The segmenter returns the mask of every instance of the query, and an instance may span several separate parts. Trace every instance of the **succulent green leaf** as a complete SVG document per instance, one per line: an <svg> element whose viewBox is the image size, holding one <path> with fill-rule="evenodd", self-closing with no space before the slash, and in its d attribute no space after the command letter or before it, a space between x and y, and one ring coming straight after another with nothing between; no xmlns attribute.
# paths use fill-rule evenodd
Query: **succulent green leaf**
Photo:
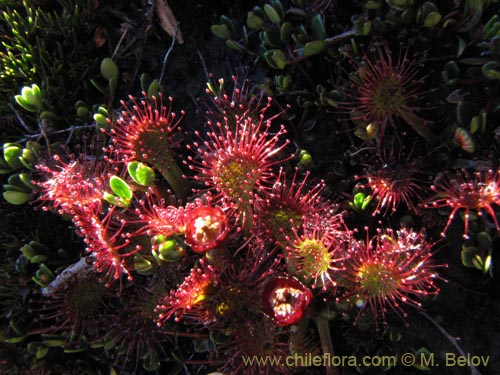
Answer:
<svg viewBox="0 0 500 375"><path fill-rule="evenodd" d="M365 198L365 194L361 192L359 192L355 194L353 199L354 207L358 209L360 209L363 203L363 201Z"/></svg>
<svg viewBox="0 0 500 375"><path fill-rule="evenodd" d="M46 255L38 254L39 255L34 255L34 256L30 258L30 263L34 264L39 263L41 263L47 260L47 256Z"/></svg>
<svg viewBox="0 0 500 375"><path fill-rule="evenodd" d="M151 261L140 255L135 255L134 258L134 268L139 274L147 276L148 275L152 274L153 270L153 265Z"/></svg>
<svg viewBox="0 0 500 375"><path fill-rule="evenodd" d="M225 43L226 43L226 45L232 49L240 52L244 51L244 47L240 45L240 44L235 41L231 39L227 39Z"/></svg>
<svg viewBox="0 0 500 375"><path fill-rule="evenodd" d="M61 339L47 339L42 341L42 344L49 348L56 348L63 347L65 343L65 340Z"/></svg>
<svg viewBox="0 0 500 375"><path fill-rule="evenodd" d="M107 57L102 60L100 67L100 70L102 77L108 81L113 80L111 79L117 80L119 75L119 69L116 63L111 58Z"/></svg>
<svg viewBox="0 0 500 375"><path fill-rule="evenodd" d="M106 192L104 193L103 194L103 199L111 205L122 207L124 205L121 203L121 199L115 195Z"/></svg>
<svg viewBox="0 0 500 375"><path fill-rule="evenodd" d="M311 26L313 34L313 37L318 40L323 40L327 38L326 30L323 19L323 17L321 14L317 14L312 20L311 22Z"/></svg>
<svg viewBox="0 0 500 375"><path fill-rule="evenodd" d="M372 199L372 196L369 195L367 196L363 199L363 201L361 205L361 209L362 211L366 209L367 205L368 206Z"/></svg>
<svg viewBox="0 0 500 375"><path fill-rule="evenodd" d="M211 26L211 30L214 35L222 39L228 40L231 36L230 30L226 24L216 24Z"/></svg>
<svg viewBox="0 0 500 375"><path fill-rule="evenodd" d="M124 200L129 201L132 197L132 191L128 184L121 178L117 176L112 176L110 179L109 183L110 187L114 194L115 194L120 198Z"/></svg>
<svg viewBox="0 0 500 375"><path fill-rule="evenodd" d="M23 341L26 337L27 336L18 336L20 337L15 337L7 339L4 340L5 343L12 344L17 344Z"/></svg>
<svg viewBox="0 0 500 375"><path fill-rule="evenodd" d="M37 349L37 350L35 355L36 359L41 359L45 357L46 356L50 349L45 346L39 346Z"/></svg>
<svg viewBox="0 0 500 375"><path fill-rule="evenodd" d="M27 202L32 198L32 194L27 193L23 192L13 191L5 191L3 194L4 199L9 203L15 205L21 205Z"/></svg>
<svg viewBox="0 0 500 375"><path fill-rule="evenodd" d="M13 169L21 168L24 166L23 165L19 159L22 157L23 150L21 147L15 146L10 146L4 145L3 151L3 155L5 160L9 167Z"/></svg>
<svg viewBox="0 0 500 375"><path fill-rule="evenodd" d="M246 22L247 26L251 29L259 29L264 25L264 21L261 17L257 16L254 12L248 12Z"/></svg>
<svg viewBox="0 0 500 375"><path fill-rule="evenodd" d="M483 10L483 0L466 0L464 8L465 18L467 21L456 31L461 32L465 32L469 31L474 27L480 22Z"/></svg>
<svg viewBox="0 0 500 375"><path fill-rule="evenodd" d="M140 79L141 90L145 92L147 92L148 89L153 79L152 80L151 76L146 73L142 73L144 74L141 74Z"/></svg>
<svg viewBox="0 0 500 375"><path fill-rule="evenodd" d="M30 87L26 86L22 88L21 93L22 98L26 101L25 102L34 107L38 110L42 108L42 103L41 92L39 88L36 84L34 84Z"/></svg>
<svg viewBox="0 0 500 375"><path fill-rule="evenodd" d="M98 129L108 129L109 127L108 121L106 117L100 113L95 113L93 116L93 118L96 123Z"/></svg>
<svg viewBox="0 0 500 375"><path fill-rule="evenodd" d="M275 69L282 70L285 68L286 64L286 57L283 51L282 51L278 49L274 49L265 52L264 56L266 60L266 61L271 67Z"/></svg>
<svg viewBox="0 0 500 375"><path fill-rule="evenodd" d="M290 22L285 22L281 25L280 30L280 38L283 43L286 44L288 41L292 31L292 26Z"/></svg>
<svg viewBox="0 0 500 375"><path fill-rule="evenodd" d="M23 96L19 95L15 95L14 97L16 101L21 107L30 112L37 112L38 110L36 107L28 103Z"/></svg>
<svg viewBox="0 0 500 375"><path fill-rule="evenodd" d="M154 170L150 167L146 165L141 163L138 167L136 171L136 176L139 184L143 185L144 186L151 186L154 182L155 178L155 174Z"/></svg>
<svg viewBox="0 0 500 375"><path fill-rule="evenodd" d="M34 249L28 244L26 244L20 248L20 250L25 257L29 260L36 255L36 253Z"/></svg>
<svg viewBox="0 0 500 375"><path fill-rule="evenodd" d="M483 39L489 39L495 34L492 30L494 29L494 25L500 20L498 15L496 14L490 18L484 26L483 29Z"/></svg>
<svg viewBox="0 0 500 375"><path fill-rule="evenodd" d="M434 12L430 12L425 18L424 22L424 26L428 28L432 28L436 26L440 21L442 17L440 13L435 11Z"/></svg>
<svg viewBox="0 0 500 375"><path fill-rule="evenodd" d="M500 80L500 63L496 61L492 61L483 65L481 69L483 76L488 79L493 80Z"/></svg>
<svg viewBox="0 0 500 375"><path fill-rule="evenodd" d="M155 178L155 174L154 170L150 167L140 162L132 162L128 164L128 173L136 183L145 186L151 186L153 183Z"/></svg>
<svg viewBox="0 0 500 375"><path fill-rule="evenodd" d="M309 56L311 56L317 54L321 52L325 49L326 44L324 40L315 40L317 41L312 41L305 44L304 49L304 55Z"/></svg>
<svg viewBox="0 0 500 375"><path fill-rule="evenodd" d="M163 87L156 78L155 80L152 80L147 89L147 94L149 99L152 100L153 97L159 97L160 93L163 91Z"/></svg>
<svg viewBox="0 0 500 375"><path fill-rule="evenodd" d="M263 8L266 15L269 19L272 22L277 25L280 25L282 21L282 19L280 15L274 7L269 4L265 4Z"/></svg>
<svg viewBox="0 0 500 375"><path fill-rule="evenodd" d="M220 18L220 23L223 24L227 25L230 31L231 32L235 32L236 29L233 21L232 20L232 19L225 15L221 15Z"/></svg>
<svg viewBox="0 0 500 375"><path fill-rule="evenodd" d="M458 103L456 113L457 121L461 126L465 126L469 125L470 121L471 121L474 114L475 109L473 104L467 101L462 101Z"/></svg>
<svg viewBox="0 0 500 375"><path fill-rule="evenodd" d="M478 248L474 247L463 247L461 252L461 256L462 264L467 267L474 267L473 260L475 256L479 256L480 252Z"/></svg>

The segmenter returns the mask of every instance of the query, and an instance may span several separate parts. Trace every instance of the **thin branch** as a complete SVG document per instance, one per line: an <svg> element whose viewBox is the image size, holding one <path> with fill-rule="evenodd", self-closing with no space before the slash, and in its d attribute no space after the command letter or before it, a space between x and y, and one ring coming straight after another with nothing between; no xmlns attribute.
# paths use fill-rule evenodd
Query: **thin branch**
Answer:
<svg viewBox="0 0 500 375"><path fill-rule="evenodd" d="M451 336L438 322L423 311L420 311L420 314L424 317L436 327L448 340L455 348L460 355L466 358L466 354L457 342L461 339ZM471 371L471 375L482 375L479 371L474 365L470 364L469 363L469 367Z"/></svg>
<svg viewBox="0 0 500 375"><path fill-rule="evenodd" d="M169 57L174 47L177 35L178 30L179 28L177 23L175 30L175 33L173 37L169 48L166 53L164 57L162 65L162 70L159 79L159 80L160 85L163 79L166 68L166 67L168 60Z"/></svg>
<svg viewBox="0 0 500 375"><path fill-rule="evenodd" d="M32 133L33 131L34 130L30 129L24 121L19 113L14 107L11 103L8 103L8 107L11 109L20 125L29 133Z"/></svg>
<svg viewBox="0 0 500 375"><path fill-rule="evenodd" d="M206 77L207 82L211 81L210 80L210 75L207 68L204 58L202 54L198 48L197 47L197 52L200 59L201 64Z"/></svg>
<svg viewBox="0 0 500 375"><path fill-rule="evenodd" d="M41 128L41 132L36 134L30 134L16 141L16 143L22 143L31 140L36 139L57 134L70 133L70 135L79 130L92 129L96 127L96 125L94 124L85 124L87 125L75 126L71 126L67 128L60 130L54 131L47 134Z"/></svg>

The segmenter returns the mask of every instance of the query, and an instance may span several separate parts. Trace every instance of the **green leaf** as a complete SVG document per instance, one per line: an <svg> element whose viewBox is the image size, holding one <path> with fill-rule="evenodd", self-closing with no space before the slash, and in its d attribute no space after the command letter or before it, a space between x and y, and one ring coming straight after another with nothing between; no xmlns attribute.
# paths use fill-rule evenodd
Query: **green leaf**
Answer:
<svg viewBox="0 0 500 375"><path fill-rule="evenodd" d="M324 40L315 40L317 41L312 41L305 44L304 49L304 55L307 56L311 56L317 54L321 52L325 49L326 44Z"/></svg>
<svg viewBox="0 0 500 375"><path fill-rule="evenodd" d="M269 20L275 24L280 25L282 20L281 17L274 7L273 9L273 7L269 4L265 4L263 8L266 15L269 19Z"/></svg>
<svg viewBox="0 0 500 375"><path fill-rule="evenodd" d="M161 85L157 79L153 79L155 80L152 80L147 89L147 95L150 101L153 97L157 97L158 98L160 94L161 94L163 90L163 86Z"/></svg>
<svg viewBox="0 0 500 375"><path fill-rule="evenodd" d="M283 51L282 51L278 49L273 49L275 50L270 50L265 52L264 56L266 60L266 61L271 67L275 69L282 70L285 68L286 64L286 57Z"/></svg>
<svg viewBox="0 0 500 375"><path fill-rule="evenodd" d="M290 22L285 22L281 25L280 32L280 37L281 41L285 44L287 43L292 31L292 26Z"/></svg>
<svg viewBox="0 0 500 375"><path fill-rule="evenodd" d="M465 32L469 31L479 23L481 19L483 8L483 0L466 0L464 8L464 17L467 21L456 31L461 32Z"/></svg>
<svg viewBox="0 0 500 375"><path fill-rule="evenodd" d="M140 162L132 162L128 164L128 173L137 184L145 186L151 186L153 183L155 178L155 174L154 170L150 167Z"/></svg>
<svg viewBox="0 0 500 375"><path fill-rule="evenodd" d="M49 351L51 349L44 346L40 346L36 352L37 353L35 355L36 359L41 359L45 357Z"/></svg>
<svg viewBox="0 0 500 375"><path fill-rule="evenodd" d="M17 103L26 110L30 112L37 112L38 110L36 107L30 104L25 100L23 96L19 95L15 95L14 97Z"/></svg>
<svg viewBox="0 0 500 375"><path fill-rule="evenodd" d="M101 74L107 81L111 81L112 79L117 80L119 75L119 69L115 62L110 58L109 57L103 59L100 66L100 70Z"/></svg>
<svg viewBox="0 0 500 375"><path fill-rule="evenodd" d="M442 17L440 13L433 11L435 12L430 12L425 18L424 22L424 26L428 28L432 28L436 26L440 21Z"/></svg>
<svg viewBox="0 0 500 375"><path fill-rule="evenodd" d="M39 88L36 84L34 84L30 87L26 86L22 88L21 94L26 103L34 107L38 110L42 108L42 103L41 92Z"/></svg>
<svg viewBox="0 0 500 375"><path fill-rule="evenodd" d="M244 51L244 47L242 46L238 43L231 39L227 39L225 43L226 43L226 45L232 49L236 50L236 51L240 52Z"/></svg>
<svg viewBox="0 0 500 375"><path fill-rule="evenodd" d="M475 256L479 256L480 252L478 248L474 247L463 247L462 251L461 252L461 256L462 264L467 267L474 267L473 260Z"/></svg>
<svg viewBox="0 0 500 375"><path fill-rule="evenodd" d="M148 89L148 88L152 82L152 78L147 73L143 73L140 77L140 83L142 91L146 92Z"/></svg>
<svg viewBox="0 0 500 375"><path fill-rule="evenodd" d="M211 26L211 30L214 35L222 39L228 40L231 36L231 34L227 25L225 24L216 24Z"/></svg>
<svg viewBox="0 0 500 375"><path fill-rule="evenodd" d="M155 178L155 174L154 170L150 167L146 165L141 163L138 167L136 171L137 181L138 179L139 184L143 185L144 186L151 186L154 182Z"/></svg>
<svg viewBox="0 0 500 375"><path fill-rule="evenodd" d="M364 193L360 192L359 192L355 194L353 199L354 207L358 209L360 209L363 203L363 201L365 198L365 197Z"/></svg>
<svg viewBox="0 0 500 375"><path fill-rule="evenodd" d="M32 194L24 193L26 192L9 191L5 191L3 194L4 199L9 203L15 205L21 205L27 202L32 198Z"/></svg>
<svg viewBox="0 0 500 375"><path fill-rule="evenodd" d="M491 80L500 80L500 63L496 61L492 61L487 63L482 66L481 71L484 77Z"/></svg>
<svg viewBox="0 0 500 375"><path fill-rule="evenodd" d="M327 36L325 27L323 19L323 17L321 14L317 14L312 20L311 22L311 26L313 33L314 38L318 40L322 40L326 39Z"/></svg>
<svg viewBox="0 0 500 375"><path fill-rule="evenodd" d="M122 199L128 201L132 198L132 191L127 183L121 178L117 176L112 176L110 179L109 183L110 187L114 194L115 194Z"/></svg>
<svg viewBox="0 0 500 375"><path fill-rule="evenodd" d="M254 12L248 12L247 18L246 21L247 26L251 29L259 29L264 25L264 21L261 17L257 16Z"/></svg>
<svg viewBox="0 0 500 375"><path fill-rule="evenodd" d="M96 122L97 128L98 129L108 129L109 127L108 121L107 117L106 117L100 113L95 113L93 116L94 121Z"/></svg>
<svg viewBox="0 0 500 375"><path fill-rule="evenodd" d="M16 344L22 342L25 338L27 336L22 336L18 337L15 337L7 339L4 340L5 343L14 344Z"/></svg>
<svg viewBox="0 0 500 375"><path fill-rule="evenodd" d="M361 205L361 210L365 210L367 206L368 206L372 199L372 196L369 195L367 196L363 199L363 201Z"/></svg>

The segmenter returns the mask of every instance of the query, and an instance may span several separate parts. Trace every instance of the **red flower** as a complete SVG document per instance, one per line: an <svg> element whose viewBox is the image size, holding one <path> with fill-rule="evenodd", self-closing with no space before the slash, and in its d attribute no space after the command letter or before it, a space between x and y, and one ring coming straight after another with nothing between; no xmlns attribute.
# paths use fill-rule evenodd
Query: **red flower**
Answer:
<svg viewBox="0 0 500 375"><path fill-rule="evenodd" d="M500 227L493 206L500 205L500 171L476 172L472 177L466 170L456 172L455 179L448 175L446 177L439 179L437 183L430 188L437 194L430 199L425 206L427 208L441 208L448 207L452 209L445 227L441 234L444 236L458 210L461 209L465 210L464 219L465 224L463 237L467 240L469 217L470 211L474 210L480 217L484 209L493 220L498 231L500 232Z"/></svg>
<svg viewBox="0 0 500 375"><path fill-rule="evenodd" d="M227 236L228 230L228 219L225 213L218 207L200 206L189 212L186 219L185 236L185 241L195 252L202 253L214 248L221 244Z"/></svg>
<svg viewBox="0 0 500 375"><path fill-rule="evenodd" d="M350 251L351 253L346 263L346 272L347 280L352 283L347 296L352 300L362 309L369 307L373 313L374 317L381 313L383 320L388 307L404 317L407 317L401 306L402 303L418 307L422 306L418 299L427 295L437 294L440 290L434 282L438 277L436 270L437 266L433 263L431 249L433 245L426 241L423 231L417 232L406 229L401 229L395 233L391 230L382 231L375 237L364 242L353 243Z"/></svg>
<svg viewBox="0 0 500 375"><path fill-rule="evenodd" d="M311 291L296 279L289 277L277 277L269 281L264 288L262 293L264 312L274 321L277 326L286 326L298 323L302 318L305 310L311 301L313 296Z"/></svg>

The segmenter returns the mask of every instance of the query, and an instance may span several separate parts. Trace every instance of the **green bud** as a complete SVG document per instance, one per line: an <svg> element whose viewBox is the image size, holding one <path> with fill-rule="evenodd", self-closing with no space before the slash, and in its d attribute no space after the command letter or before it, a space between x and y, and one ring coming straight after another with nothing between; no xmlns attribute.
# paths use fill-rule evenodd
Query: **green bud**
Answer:
<svg viewBox="0 0 500 375"><path fill-rule="evenodd" d="M101 63L100 68L101 74L104 78L105 79L109 81L113 79L117 81L119 74L119 69L115 62L110 58L104 58Z"/></svg>

